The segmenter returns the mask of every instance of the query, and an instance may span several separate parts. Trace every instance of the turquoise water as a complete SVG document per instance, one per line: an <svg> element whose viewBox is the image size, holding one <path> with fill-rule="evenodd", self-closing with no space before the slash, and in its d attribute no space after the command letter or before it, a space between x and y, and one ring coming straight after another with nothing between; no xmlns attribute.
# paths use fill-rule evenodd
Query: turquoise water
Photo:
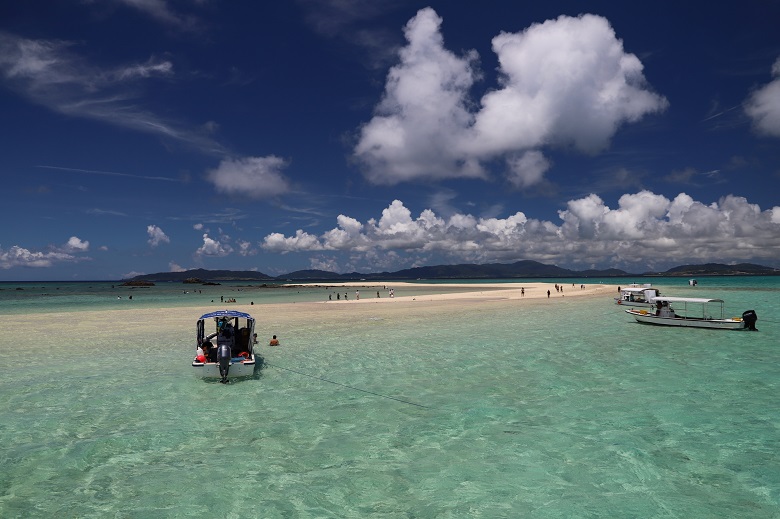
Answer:
<svg viewBox="0 0 780 519"><path fill-rule="evenodd" d="M457 518L464 517L776 518L780 516L780 278L707 278L696 288L681 286L681 280L651 280L666 294L723 297L734 315L755 308L759 333L649 327L632 322L609 298L491 301L456 307L422 303L410 313L394 305L341 305L315 319L294 311L274 318L273 328L260 317L259 335L280 334L282 347L260 347L266 365L253 378L224 385L193 379L189 364L196 307L190 320L169 328L134 320L129 311L121 335L72 311L61 330L31 326L47 316L29 319L30 330L15 334L28 321L18 312L0 313L9 341L0 351L4 374L0 387L0 518L69 517ZM82 314L91 318L119 312Z"/></svg>

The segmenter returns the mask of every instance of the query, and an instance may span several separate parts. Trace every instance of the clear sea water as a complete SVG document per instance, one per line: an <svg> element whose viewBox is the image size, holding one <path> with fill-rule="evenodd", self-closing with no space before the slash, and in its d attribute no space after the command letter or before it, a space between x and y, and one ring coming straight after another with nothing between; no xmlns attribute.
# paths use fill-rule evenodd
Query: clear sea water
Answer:
<svg viewBox="0 0 780 519"><path fill-rule="evenodd" d="M609 298L469 302L460 307L422 302L409 313L407 305L317 305L316 319L295 304L327 299L327 289L229 291L228 287L197 287L203 294L184 294L182 285L130 292L104 283L84 284L0 284L0 323L5 331L0 361L0 518L156 518L160 517L377 518L778 518L780 514L780 283L779 277L701 278L694 289L683 279L603 280L607 285L650 281L666 295L722 297L732 315L755 308L759 333L650 327L635 323ZM266 364L254 377L223 385L193 378L190 365L195 320L221 296L253 301L260 337L280 334L282 347L259 347ZM170 307L187 316L180 322L152 318L155 308Z"/></svg>

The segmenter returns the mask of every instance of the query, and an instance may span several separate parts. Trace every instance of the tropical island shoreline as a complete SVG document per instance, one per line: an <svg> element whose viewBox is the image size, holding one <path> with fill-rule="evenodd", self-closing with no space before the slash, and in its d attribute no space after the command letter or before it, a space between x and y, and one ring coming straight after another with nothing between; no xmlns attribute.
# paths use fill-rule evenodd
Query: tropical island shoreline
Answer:
<svg viewBox="0 0 780 519"><path fill-rule="evenodd" d="M662 277L733 276L780 275L780 268L745 263L730 265L716 263L677 266L663 272L630 273L617 269L576 271L526 260L508 264L470 264L418 267L394 272L366 273L355 272L342 274L319 270L305 270L274 276L257 271L241 271L194 269L177 272L165 272L138 275L128 279L124 283L159 282L181 282L190 284L243 281L283 283L298 282L320 282L324 283L362 281L371 282L425 281L444 280L456 282L460 280L487 281L502 279L549 279L584 280L592 278Z"/></svg>

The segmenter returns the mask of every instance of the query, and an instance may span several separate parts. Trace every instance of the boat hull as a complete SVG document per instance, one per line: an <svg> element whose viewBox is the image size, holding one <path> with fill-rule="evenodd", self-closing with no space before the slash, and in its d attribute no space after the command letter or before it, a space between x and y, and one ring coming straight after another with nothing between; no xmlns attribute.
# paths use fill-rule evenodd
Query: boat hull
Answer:
<svg viewBox="0 0 780 519"><path fill-rule="evenodd" d="M653 307L656 305L654 303L646 302L627 301L621 299L615 298L615 304L627 307L642 307L646 308Z"/></svg>
<svg viewBox="0 0 780 519"><path fill-rule="evenodd" d="M244 360L232 359L228 374L228 379L253 376L256 363L253 355L248 359ZM204 363L193 360L192 364L196 377L208 379L222 379L218 363Z"/></svg>
<svg viewBox="0 0 780 519"><path fill-rule="evenodd" d="M644 324L679 327L686 327L712 329L737 330L745 329L745 323L741 318L721 319L707 319L695 318L675 317L657 316L651 313L633 310L626 310L626 312L634 317L637 322Z"/></svg>

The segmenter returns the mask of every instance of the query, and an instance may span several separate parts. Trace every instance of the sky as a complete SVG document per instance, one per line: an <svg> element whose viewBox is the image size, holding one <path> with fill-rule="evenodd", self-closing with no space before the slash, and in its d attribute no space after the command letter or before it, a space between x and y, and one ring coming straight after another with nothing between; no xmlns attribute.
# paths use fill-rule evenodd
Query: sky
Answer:
<svg viewBox="0 0 780 519"><path fill-rule="evenodd" d="M571 269L618 268L636 274L685 264L750 262L780 268L780 1L760 0L733 2L594 2L300 0L283 2L228 2L224 0L31 0L0 3L0 177L3 199L0 233L0 280L116 280L143 274L194 269L252 270L275 276L303 269L370 273L428 265L536 261Z"/></svg>

